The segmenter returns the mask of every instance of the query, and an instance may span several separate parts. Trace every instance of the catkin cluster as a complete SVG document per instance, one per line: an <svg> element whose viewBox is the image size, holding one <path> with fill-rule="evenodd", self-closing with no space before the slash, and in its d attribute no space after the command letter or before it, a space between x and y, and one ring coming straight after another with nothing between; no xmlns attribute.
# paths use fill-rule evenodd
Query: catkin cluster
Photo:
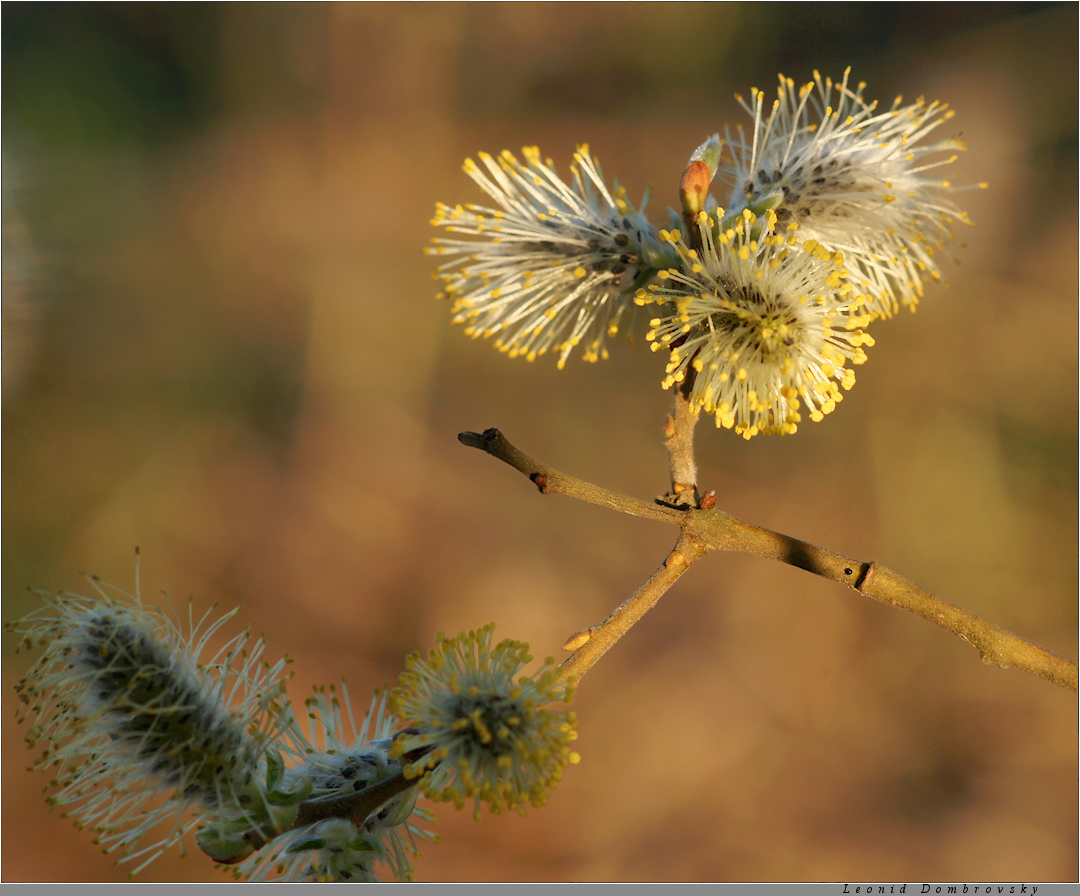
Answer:
<svg viewBox="0 0 1080 896"><path fill-rule="evenodd" d="M200 850L244 880L368 882L385 872L398 881L410 880L419 841L435 837L420 824L433 821L430 811L416 806L419 792L437 802L488 804L493 812L542 805L567 765L579 760L568 745L576 738L574 714L549 707L570 702L573 687L559 681L551 659L532 677L521 673L531 657L525 642L493 639L494 625L440 640L425 661L414 654L393 693L381 693L357 725L345 687L319 688L304 704L306 723L300 721L287 694L289 660L265 661L266 642L245 630L214 650L218 634L236 613L179 621L141 599L89 577L97 594L42 593L42 608L7 626L40 656L17 686L30 747L45 746L35 765L50 773L49 803L91 830L104 851L138 863L133 874L192 833Z"/></svg>
<svg viewBox="0 0 1080 896"><path fill-rule="evenodd" d="M610 189L587 145L577 147L566 183L535 146L523 149L523 161L510 152L466 160L464 169L497 206L438 204L433 224L452 235L436 237L428 251L443 259L436 272L456 322L472 337L490 338L503 353L532 361L550 351L561 368L576 348L587 362L609 357L608 342L622 331L632 344L640 307L651 306L646 337L653 350L669 353L662 386L681 388L693 408L715 416L716 424L745 436L794 433L802 419L820 420L840 403L873 341L865 328L903 307L914 309L928 282L941 279L941 258L949 258L954 226L970 222L947 196L958 190L936 170L953 162L963 145L959 138L927 139L953 112L943 103L897 99L886 110L864 98L865 84L853 84L847 71L839 82L816 74L802 86L781 75L773 103L755 88L749 102L737 96L753 123L709 138L692 155L681 186L682 208L662 227L653 226L644 214L648 196L635 208L617 183Z"/></svg>

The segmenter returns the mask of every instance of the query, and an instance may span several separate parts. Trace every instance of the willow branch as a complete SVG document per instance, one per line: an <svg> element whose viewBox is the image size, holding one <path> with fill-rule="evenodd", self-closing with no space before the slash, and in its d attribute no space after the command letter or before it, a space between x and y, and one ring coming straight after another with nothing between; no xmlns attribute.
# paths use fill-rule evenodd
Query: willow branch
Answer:
<svg viewBox="0 0 1080 896"><path fill-rule="evenodd" d="M379 783L360 791L330 800L308 801L301 804L292 827L297 828L331 817L344 817L353 820L358 826L362 825L365 819L378 810L390 800L418 784L419 778L406 778L403 772L399 771L394 775Z"/></svg>
<svg viewBox="0 0 1080 896"><path fill-rule="evenodd" d="M506 463L526 476L536 485L541 494L563 494L585 502L643 518L677 523L681 515L680 511L617 493L567 475L536 461L513 446L498 429L488 429L481 434L470 432L459 433L458 438L463 445L481 450Z"/></svg>
<svg viewBox="0 0 1080 896"><path fill-rule="evenodd" d="M367 817L378 810L392 798L419 784L417 779L406 779L401 771L393 776L369 788L330 800L301 802L295 819L288 829L297 829L327 818L336 817L348 818L358 826L362 826ZM262 828L254 828L243 834L243 839L253 851L257 851L281 834L281 830L266 830ZM244 860L250 853L239 853L232 859L215 858L221 864L236 864Z"/></svg>
<svg viewBox="0 0 1080 896"><path fill-rule="evenodd" d="M462 443L485 451L528 476L544 494L555 492L645 518L674 523L690 541L677 543L676 549L689 559L713 551L736 551L778 560L847 586L872 599L903 609L938 625L977 648L984 662L1026 671L1077 693L1078 689L1078 665L939 598L895 572L872 562L863 562L742 521L714 507L677 509L653 505L606 490L543 466L516 449L498 430L490 429L482 435L463 433L458 437ZM625 632L618 629L627 619L632 626L689 565L677 569L664 565L602 625L577 634L566 643L568 648L582 650L608 625L614 638L609 645L606 633L590 651L599 651L591 661L589 652L578 661L576 652L563 666L565 676L582 674ZM588 639L578 646L575 640L587 635ZM644 609L637 612L639 594ZM706 497L701 505L715 503ZM620 614L629 605L632 609Z"/></svg>
<svg viewBox="0 0 1080 896"><path fill-rule="evenodd" d="M706 553L684 532L664 562L637 591L612 612L602 624L578 632L567 641L562 649L575 651L560 667L559 678L565 680L572 678L578 680L639 621L644 614L656 604L663 595L688 568L694 562Z"/></svg>
<svg viewBox="0 0 1080 896"><path fill-rule="evenodd" d="M297 815L288 829L294 830L328 818L348 818L358 827L362 826L367 818L379 810L389 801L419 784L420 778L407 778L400 769L396 774L367 788L332 799L304 801L299 805ZM255 828L245 833L243 838L254 851L260 849L282 832ZM222 864L234 864L244 859L247 855L239 855L233 860L217 860ZM421 750L406 754L406 758L416 758L428 750Z"/></svg>
<svg viewBox="0 0 1080 896"><path fill-rule="evenodd" d="M952 604L925 590L893 570L875 563L859 561L791 537L738 520L720 511L702 511L700 517L687 526L708 549L733 550L778 560L847 586L867 597L907 611L927 620L956 635L977 649L983 662L1023 670L1073 691L1078 691L1078 668L1076 664Z"/></svg>

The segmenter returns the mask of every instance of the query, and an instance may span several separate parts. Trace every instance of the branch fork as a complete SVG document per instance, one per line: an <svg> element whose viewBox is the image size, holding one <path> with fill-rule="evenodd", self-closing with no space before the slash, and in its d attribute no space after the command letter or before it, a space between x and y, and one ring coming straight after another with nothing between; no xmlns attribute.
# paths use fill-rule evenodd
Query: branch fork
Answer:
<svg viewBox="0 0 1080 896"><path fill-rule="evenodd" d="M867 597L913 613L954 634L977 649L984 663L1023 670L1077 693L1078 689L1078 665L933 595L897 573L872 561L866 563L738 519L719 509L714 492L698 496L691 438L697 414L686 407L680 412L679 396L665 429L665 444L669 446L672 474L672 492L651 503L611 491L547 467L520 451L496 428L481 433L463 432L458 437L462 444L484 451L528 476L542 494L561 494L637 517L669 523L680 529L677 542L661 566L603 622L573 634L562 647L572 653L561 666L560 677L580 679L660 598L692 564L711 551L737 551L777 560L849 587Z"/></svg>

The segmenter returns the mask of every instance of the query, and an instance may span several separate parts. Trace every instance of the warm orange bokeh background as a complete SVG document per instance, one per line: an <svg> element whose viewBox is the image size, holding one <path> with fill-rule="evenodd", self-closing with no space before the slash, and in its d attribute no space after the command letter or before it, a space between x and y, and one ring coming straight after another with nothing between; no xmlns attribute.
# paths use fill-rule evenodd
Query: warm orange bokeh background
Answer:
<svg viewBox="0 0 1080 896"><path fill-rule="evenodd" d="M701 427L701 480L733 514L898 570L950 600L1069 657L1077 657L1077 64L1075 4L123 5L6 4L3 11L4 191L4 614L9 621L34 605L25 587L80 588L80 568L130 588L138 543L145 589L234 605L296 662L295 697L344 673L358 698L397 676L406 653L431 646L435 634L497 621L499 631L552 655L570 632L599 621L663 560L674 533L561 498L545 499L511 470L456 443L457 431L497 426L544 463L643 498L666 488L660 357L621 346L601 365L512 362L452 327L424 255L433 203L482 199L458 167L465 155L538 143L563 169L576 142L586 141L635 198L653 182L655 216L671 203L686 156L709 133L742 116L731 94L852 64L873 98L925 95L951 102L970 148L956 167L956 183L990 181L991 189L958 196L974 220L948 288L932 287L919 312L873 327L877 345L841 408L790 438L748 442ZM931 625L793 569L746 556L711 556L693 570L585 680L577 698L582 758L541 812L479 821L441 808L438 843L415 866L418 880L1075 880L1077 876L1077 697L1022 673L983 667L973 649ZM14 718L13 685L28 663L6 635L3 692L3 878L8 881L125 879L70 823L47 811ZM199 853L155 862L142 880L222 880Z"/></svg>

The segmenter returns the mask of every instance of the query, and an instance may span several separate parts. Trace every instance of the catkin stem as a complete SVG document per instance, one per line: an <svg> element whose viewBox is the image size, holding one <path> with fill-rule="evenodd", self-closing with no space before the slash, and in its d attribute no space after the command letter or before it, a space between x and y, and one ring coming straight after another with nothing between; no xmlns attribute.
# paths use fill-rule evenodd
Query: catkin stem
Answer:
<svg viewBox="0 0 1080 896"><path fill-rule="evenodd" d="M697 486L697 469L694 452L694 432L700 413L692 407L689 401L689 381L683 381L674 390L673 409L664 426L664 443L669 455L671 486L670 502L678 505L697 506L699 501Z"/></svg>

